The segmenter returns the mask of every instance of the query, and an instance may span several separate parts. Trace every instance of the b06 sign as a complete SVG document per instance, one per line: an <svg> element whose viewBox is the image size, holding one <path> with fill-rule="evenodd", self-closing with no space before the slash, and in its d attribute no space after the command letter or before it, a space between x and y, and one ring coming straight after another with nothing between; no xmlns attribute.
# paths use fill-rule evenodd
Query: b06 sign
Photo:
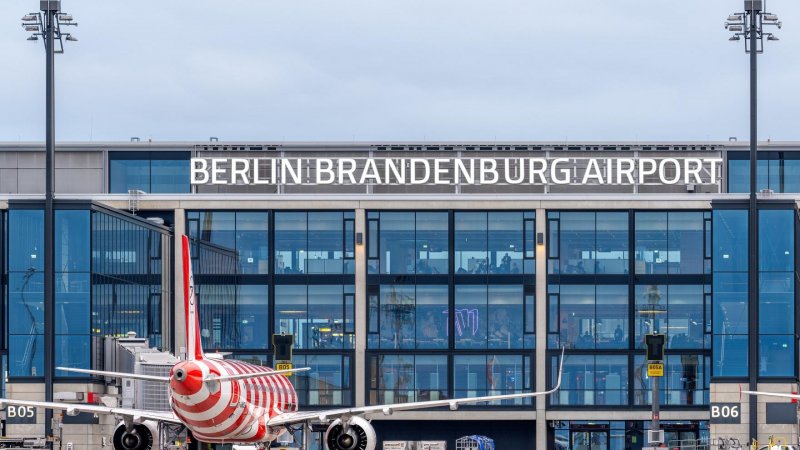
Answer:
<svg viewBox="0 0 800 450"><path fill-rule="evenodd" d="M36 408L31 406L24 406L8 405L6 408L6 420L8 424L36 424Z"/></svg>
<svg viewBox="0 0 800 450"><path fill-rule="evenodd" d="M710 419L710 423L715 424L737 424L741 423L741 405L738 403L712 403L710 407L711 416Z"/></svg>

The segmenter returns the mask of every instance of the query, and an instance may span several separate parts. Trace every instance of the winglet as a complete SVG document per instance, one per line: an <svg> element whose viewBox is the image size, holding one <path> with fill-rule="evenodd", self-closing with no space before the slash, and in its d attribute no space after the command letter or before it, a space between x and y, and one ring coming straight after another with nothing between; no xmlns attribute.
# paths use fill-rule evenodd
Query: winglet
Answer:
<svg viewBox="0 0 800 450"><path fill-rule="evenodd" d="M562 347L562 351L560 360L559 365L559 369L557 378L557 382L552 391L555 391L559 389L561 384L562 378L563 369L563 365L565 357L565 347Z"/></svg>
<svg viewBox="0 0 800 450"><path fill-rule="evenodd" d="M198 303L194 281L189 250L189 240L187 236L183 234L182 239L182 246L184 293L184 297L185 315L187 359L192 360L204 359L201 340L199 321L197 310Z"/></svg>

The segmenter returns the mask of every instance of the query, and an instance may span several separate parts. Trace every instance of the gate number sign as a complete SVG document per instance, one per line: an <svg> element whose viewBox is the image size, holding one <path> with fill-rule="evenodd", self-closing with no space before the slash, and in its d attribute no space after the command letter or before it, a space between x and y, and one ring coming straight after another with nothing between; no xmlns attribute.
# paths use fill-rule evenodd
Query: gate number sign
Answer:
<svg viewBox="0 0 800 450"><path fill-rule="evenodd" d="M36 422L37 411L35 407L29 406L24 406L8 405L6 409L6 421L10 424L35 424Z"/></svg>
<svg viewBox="0 0 800 450"><path fill-rule="evenodd" d="M712 403L710 407L711 416L709 421L713 424L737 424L741 423L741 407L739 403Z"/></svg>

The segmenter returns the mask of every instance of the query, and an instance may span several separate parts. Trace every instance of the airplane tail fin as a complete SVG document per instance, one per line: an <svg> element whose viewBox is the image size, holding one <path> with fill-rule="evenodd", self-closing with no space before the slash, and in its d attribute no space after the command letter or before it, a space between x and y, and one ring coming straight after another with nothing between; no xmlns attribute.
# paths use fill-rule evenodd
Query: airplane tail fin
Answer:
<svg viewBox="0 0 800 450"><path fill-rule="evenodd" d="M204 358L201 341L199 318L197 310L198 304L196 291L194 282L189 249L189 240L187 236L183 234L182 239L182 252L184 275L183 273L184 289L184 299L186 326L186 351L188 360L195 360Z"/></svg>

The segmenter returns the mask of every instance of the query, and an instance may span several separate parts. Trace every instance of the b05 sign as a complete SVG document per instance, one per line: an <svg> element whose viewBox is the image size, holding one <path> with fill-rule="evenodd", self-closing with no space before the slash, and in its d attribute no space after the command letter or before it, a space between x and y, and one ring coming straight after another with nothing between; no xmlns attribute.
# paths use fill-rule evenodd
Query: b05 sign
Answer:
<svg viewBox="0 0 800 450"><path fill-rule="evenodd" d="M6 422L9 424L36 424L36 408L31 406L24 406L8 405L6 408Z"/></svg>
<svg viewBox="0 0 800 450"><path fill-rule="evenodd" d="M741 405L738 403L712 403L710 407L710 423L715 424L737 424L741 423Z"/></svg>

